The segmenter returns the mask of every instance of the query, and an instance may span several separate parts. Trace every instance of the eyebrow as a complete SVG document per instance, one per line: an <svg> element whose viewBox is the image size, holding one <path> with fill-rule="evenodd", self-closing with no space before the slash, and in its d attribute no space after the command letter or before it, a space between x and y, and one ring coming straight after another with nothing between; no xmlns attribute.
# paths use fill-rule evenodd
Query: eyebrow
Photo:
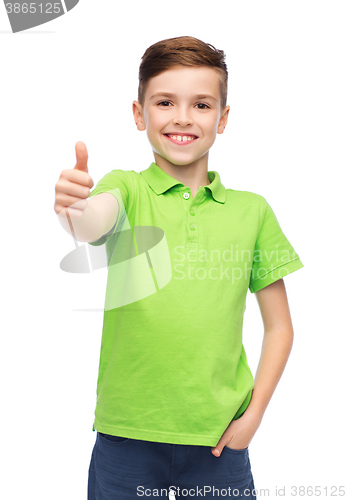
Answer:
<svg viewBox="0 0 347 500"><path fill-rule="evenodd" d="M157 92L150 97L149 100L154 99L152 98L160 96L162 97L166 97L170 98L177 97L177 95L172 93L162 92ZM194 96L192 96L198 99L210 98L218 102L218 101L214 96L207 94L198 94Z"/></svg>

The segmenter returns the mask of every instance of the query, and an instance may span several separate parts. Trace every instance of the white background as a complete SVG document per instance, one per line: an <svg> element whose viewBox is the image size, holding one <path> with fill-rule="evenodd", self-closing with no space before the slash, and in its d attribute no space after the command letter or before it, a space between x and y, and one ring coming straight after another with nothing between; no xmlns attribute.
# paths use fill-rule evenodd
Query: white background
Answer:
<svg viewBox="0 0 347 500"><path fill-rule="evenodd" d="M293 486L326 486L329 498L334 486L346 486L345 444L346 388L345 218L347 82L346 58L347 36L347 9L345 1L320 1L174 2L152 1L124 2L82 0L68 15L22 33L12 34L4 6L0 6L1 98L1 254L2 258L1 359L1 454L3 458L0 497L7 500L32 498L36 500L86 500L88 468L96 434L92 433L107 269L87 276L62 272L59 266L61 259L75 247L72 238L61 228L54 210L54 188L62 169L75 166L75 143L84 140L89 152L89 172L95 183L112 168L140 171L146 169L154 159L146 134L136 130L132 113L132 100L137 99L138 67L145 48L162 39L191 34L225 51L229 74L229 121L224 134L218 136L210 153L209 170L217 170L225 187L259 193L271 204L284 232L306 267L285 278L295 335L294 346L286 368L249 450L256 489L269 488L271 498L276 498L276 487L286 487L285 498L294 498ZM255 295L248 295L244 326L244 343L252 373L256 372L262 342L263 326ZM95 312L81 312L74 309L90 307Z"/></svg>

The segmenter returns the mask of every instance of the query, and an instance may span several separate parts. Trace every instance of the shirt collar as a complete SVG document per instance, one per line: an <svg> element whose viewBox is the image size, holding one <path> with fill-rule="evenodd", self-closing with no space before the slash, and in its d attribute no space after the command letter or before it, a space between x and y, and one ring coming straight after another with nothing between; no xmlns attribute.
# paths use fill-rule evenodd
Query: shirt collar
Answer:
<svg viewBox="0 0 347 500"><path fill-rule="evenodd" d="M140 172L153 191L158 195L162 194L174 186L179 185L185 186L184 184L171 176L160 168L155 162L152 162L149 168ZM208 171L208 176L210 184L204 187L210 190L215 201L222 203L225 203L225 188L221 181L219 174L215 171Z"/></svg>

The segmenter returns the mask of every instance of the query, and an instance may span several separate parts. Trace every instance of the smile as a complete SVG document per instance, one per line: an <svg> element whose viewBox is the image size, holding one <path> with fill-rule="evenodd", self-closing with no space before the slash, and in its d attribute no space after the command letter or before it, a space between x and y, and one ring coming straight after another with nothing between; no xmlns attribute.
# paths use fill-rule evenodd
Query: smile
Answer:
<svg viewBox="0 0 347 500"><path fill-rule="evenodd" d="M198 137L186 135L188 136L172 135L164 134L169 140L175 144L180 145L186 145L190 144L196 140L197 138Z"/></svg>

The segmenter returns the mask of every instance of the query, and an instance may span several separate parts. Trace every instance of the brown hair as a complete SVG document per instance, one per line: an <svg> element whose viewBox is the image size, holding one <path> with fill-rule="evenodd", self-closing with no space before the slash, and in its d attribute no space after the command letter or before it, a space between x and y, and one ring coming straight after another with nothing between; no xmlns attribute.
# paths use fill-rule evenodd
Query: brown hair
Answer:
<svg viewBox="0 0 347 500"><path fill-rule="evenodd" d="M223 50L218 50L212 45L190 36L181 36L160 41L148 47L142 57L139 72L138 102L143 106L145 93L150 79L154 77L176 65L191 66L207 66L216 69L220 77L220 85L221 111L226 105L227 96L228 74L227 67L225 61L225 55Z"/></svg>

